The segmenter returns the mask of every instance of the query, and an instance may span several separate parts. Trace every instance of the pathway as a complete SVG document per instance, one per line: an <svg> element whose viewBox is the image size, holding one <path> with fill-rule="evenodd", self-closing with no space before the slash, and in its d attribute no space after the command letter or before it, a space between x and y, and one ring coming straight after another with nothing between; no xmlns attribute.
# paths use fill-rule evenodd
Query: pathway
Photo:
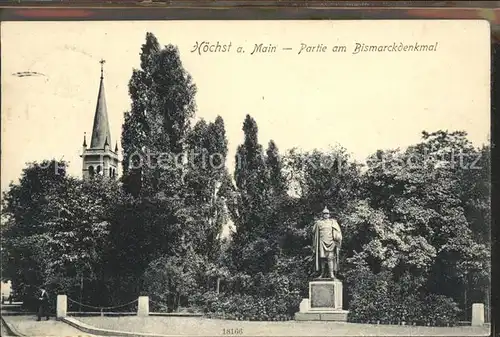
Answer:
<svg viewBox="0 0 500 337"><path fill-rule="evenodd" d="M49 321L43 320L38 322L34 316L4 316L2 317L13 329L13 330L21 335L33 337L40 336L54 336L63 337L78 336L82 337L93 336L74 328L67 324L56 320L52 317ZM2 337L4 330L2 326Z"/></svg>
<svg viewBox="0 0 500 337"><path fill-rule="evenodd" d="M487 336L491 333L489 327L428 327L406 326L360 324L336 322L298 322L294 321L278 322L236 321L203 318L185 317L169 317L153 316L147 317L128 316L124 317L73 317L86 324L103 329L141 333L152 333L162 335L207 336L283 336L472 336Z"/></svg>

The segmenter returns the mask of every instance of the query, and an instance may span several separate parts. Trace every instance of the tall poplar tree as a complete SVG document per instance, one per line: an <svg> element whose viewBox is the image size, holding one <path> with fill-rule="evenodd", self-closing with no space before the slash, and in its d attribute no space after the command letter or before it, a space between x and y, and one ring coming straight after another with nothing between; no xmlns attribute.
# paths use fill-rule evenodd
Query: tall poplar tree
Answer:
<svg viewBox="0 0 500 337"><path fill-rule="evenodd" d="M145 157L145 147L150 131L147 119L147 116L152 114L152 102L154 98L154 93L152 89L152 68L154 61L160 50L160 45L156 37L151 33L147 33L145 43L141 46L140 63L140 69L134 69L129 84L129 95L131 99L131 110L124 113L124 123L122 127L122 135L121 139L123 152L123 159L122 163L123 171L123 179L126 190L136 196L139 194L141 183L141 158Z"/></svg>
<svg viewBox="0 0 500 337"><path fill-rule="evenodd" d="M134 268L120 268L121 275L117 278L120 284L129 283L126 287L132 291L139 289L139 280L145 268L151 261L166 256L183 256L189 248L189 235L187 235L185 209L186 190L184 182L186 171L184 158L187 138L191 120L195 112L195 101L196 87L190 75L182 65L178 48L172 45L162 46L153 33L147 33L145 42L141 48L139 69L134 69L129 84L129 92L131 100L131 110L125 113L125 119L122 130L123 164L123 178L125 190L134 197L126 198L119 208L118 219L112 228L111 237L128 251L138 255L137 263L129 263L129 255L118 251L117 255L120 260L115 265L132 265Z"/></svg>
<svg viewBox="0 0 500 337"><path fill-rule="evenodd" d="M276 261L277 247L277 242L275 234L276 221L273 221L273 216L279 212L275 209L278 204L273 202L279 194L275 188L284 189L280 176L279 159L277 155L277 149L275 145L271 145L269 158L267 159L261 146L258 141L258 129L256 121L248 114L243 122L244 142L237 148L235 175L237 201L232 213L236 231L233 235L230 249L234 267L244 273L253 274L257 272L267 272L273 267ZM266 164L270 164L269 169Z"/></svg>
<svg viewBox="0 0 500 337"><path fill-rule="evenodd" d="M227 141L223 119L219 115L215 121L208 123L202 119L193 127L187 140L188 156L188 167L185 179L186 183L186 206L189 211L185 218L192 223L192 235L197 238L195 250L212 258L219 248L219 236L226 219L224 198L226 193L221 187L228 174L225 164L227 153Z"/></svg>
<svg viewBox="0 0 500 337"><path fill-rule="evenodd" d="M283 166L282 159L280 156L278 148L275 142L271 140L268 145L266 153L266 163L268 182L268 187L271 192L272 197L277 198L282 197L286 194L287 190L286 181L283 174Z"/></svg>
<svg viewBox="0 0 500 337"><path fill-rule="evenodd" d="M196 87L190 75L183 67L177 46L169 45L162 48L153 33L147 33L141 52L141 68L134 70L129 85L129 93L132 100L131 111L126 113L122 133L122 144L124 152L123 168L125 181L129 187L129 191L134 192L137 196L140 189L146 188L146 194L156 194L160 192L170 195L180 187L175 185L183 175L182 160L178 157L182 154L191 119L194 115L196 107L195 101ZM140 170L132 168L132 162L136 168L140 166Z"/></svg>
<svg viewBox="0 0 500 337"><path fill-rule="evenodd" d="M236 157L236 164L234 176L240 200L238 210L238 217L235 221L237 232L237 236L243 240L254 239L258 233L263 222L262 211L265 199L265 189L266 177L265 160L262 147L258 141L258 129L256 121L249 115L247 115L243 124L244 142L238 147Z"/></svg>
<svg viewBox="0 0 500 337"><path fill-rule="evenodd" d="M287 216L288 210L285 209L290 198L287 193L288 188L283 169L283 161L279 153L278 147L272 139L268 144L265 160L266 170L265 193L267 201L266 202L267 207L263 211L265 218L265 225L264 234L269 240L271 245L277 247L281 240L284 234L287 221Z"/></svg>

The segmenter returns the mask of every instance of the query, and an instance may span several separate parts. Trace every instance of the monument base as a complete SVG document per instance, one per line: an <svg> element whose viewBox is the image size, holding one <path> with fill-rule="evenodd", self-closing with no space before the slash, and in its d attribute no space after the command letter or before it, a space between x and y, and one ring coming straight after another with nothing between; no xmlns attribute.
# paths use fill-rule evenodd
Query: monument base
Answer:
<svg viewBox="0 0 500 337"><path fill-rule="evenodd" d="M309 282L309 298L303 299L300 305L300 311L295 314L295 321L347 321L348 311L342 309L342 282L336 279L317 279Z"/></svg>
<svg viewBox="0 0 500 337"><path fill-rule="evenodd" d="M346 322L347 320L348 311L344 310L338 310L330 312L299 312L295 313L294 318L297 321L333 321Z"/></svg>

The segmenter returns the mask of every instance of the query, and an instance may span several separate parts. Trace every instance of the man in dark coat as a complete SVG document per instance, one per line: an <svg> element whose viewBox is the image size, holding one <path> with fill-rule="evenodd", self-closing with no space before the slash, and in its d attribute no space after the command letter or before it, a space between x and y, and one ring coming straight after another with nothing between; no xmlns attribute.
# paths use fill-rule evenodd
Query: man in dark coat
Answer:
<svg viewBox="0 0 500 337"><path fill-rule="evenodd" d="M49 295L47 291L43 287L39 289L38 300L38 316L37 321L40 321L43 316L45 316L47 321L48 319L49 321L49 314L48 310L49 300Z"/></svg>

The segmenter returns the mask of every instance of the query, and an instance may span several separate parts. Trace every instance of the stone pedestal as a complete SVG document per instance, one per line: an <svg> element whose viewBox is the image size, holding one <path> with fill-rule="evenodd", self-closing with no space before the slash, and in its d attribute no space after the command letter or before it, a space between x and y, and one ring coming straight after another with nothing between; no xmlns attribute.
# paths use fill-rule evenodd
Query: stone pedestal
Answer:
<svg viewBox="0 0 500 337"><path fill-rule="evenodd" d="M300 305L300 311L295 314L295 320L300 321L320 320L321 321L347 321L347 317L348 311L342 309L342 282L338 280L324 279L320 279L309 282L309 298L302 301Z"/></svg>
<svg viewBox="0 0 500 337"><path fill-rule="evenodd" d="M137 316L141 316L144 317L149 315L149 297L147 296L139 296L138 301L138 303Z"/></svg>
<svg viewBox="0 0 500 337"><path fill-rule="evenodd" d="M484 304L482 303L474 303L472 306L472 314L471 325L474 326L483 326L485 322L485 317Z"/></svg>
<svg viewBox="0 0 500 337"><path fill-rule="evenodd" d="M65 318L67 315L67 295L57 295L56 312L56 318L59 319Z"/></svg>

